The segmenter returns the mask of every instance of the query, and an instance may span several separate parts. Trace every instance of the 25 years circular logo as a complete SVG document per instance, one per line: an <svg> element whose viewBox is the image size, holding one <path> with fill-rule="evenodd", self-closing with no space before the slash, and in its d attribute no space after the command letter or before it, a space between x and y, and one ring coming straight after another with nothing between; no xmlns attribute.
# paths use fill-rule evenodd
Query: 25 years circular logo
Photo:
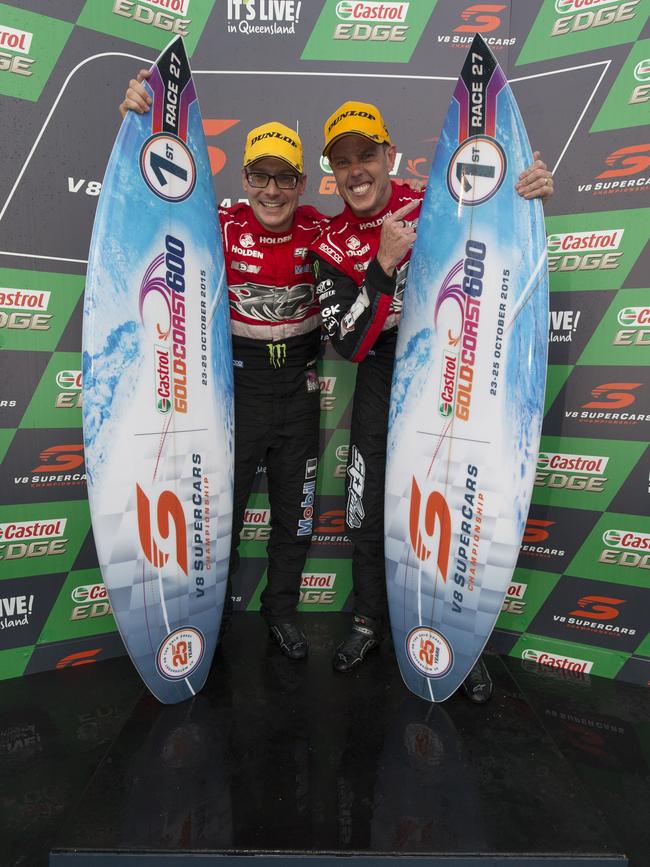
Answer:
<svg viewBox="0 0 650 867"><path fill-rule="evenodd" d="M157 654L157 666L161 675L170 680L178 680L186 677L200 664L205 648L205 641L201 631L194 627L182 627L172 632L162 641Z"/></svg>
<svg viewBox="0 0 650 867"><path fill-rule="evenodd" d="M450 669L453 662L453 653L451 647L442 634L428 627L420 626L409 631L406 640L406 650L409 661L418 672L428 678L434 678L444 676Z"/></svg>

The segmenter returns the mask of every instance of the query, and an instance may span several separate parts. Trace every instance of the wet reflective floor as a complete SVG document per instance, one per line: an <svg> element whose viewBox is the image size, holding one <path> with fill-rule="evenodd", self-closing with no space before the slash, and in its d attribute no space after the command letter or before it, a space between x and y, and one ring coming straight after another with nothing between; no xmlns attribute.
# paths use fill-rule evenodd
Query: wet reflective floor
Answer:
<svg viewBox="0 0 650 867"><path fill-rule="evenodd" d="M476 707L458 695L435 707L411 695L402 684L388 641L352 676L332 672L331 651L347 630L346 615L309 615L304 618L312 649L308 661L291 662L278 653L258 615L237 615L203 692L189 703L164 708L147 694L126 658L2 683L0 695L0 769L3 841L0 864L45 866L50 848L62 852L91 851L198 853L355 853L374 859L388 853L404 856L485 854L496 858L510 854L582 856L581 865L605 863L595 856L626 854L632 867L650 865L649 691L603 679L521 667L527 663L495 655L487 658L496 689L491 703Z"/></svg>

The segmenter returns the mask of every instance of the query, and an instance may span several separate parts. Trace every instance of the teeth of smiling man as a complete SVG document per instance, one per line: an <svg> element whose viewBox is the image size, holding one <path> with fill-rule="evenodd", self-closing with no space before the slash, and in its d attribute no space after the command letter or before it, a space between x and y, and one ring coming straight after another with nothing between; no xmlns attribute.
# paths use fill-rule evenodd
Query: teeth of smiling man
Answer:
<svg viewBox="0 0 650 867"><path fill-rule="evenodd" d="M270 208L278 208L282 206L281 203L275 202L263 202L264 206Z"/></svg>
<svg viewBox="0 0 650 867"><path fill-rule="evenodd" d="M361 195L365 194L370 187L370 182L365 182L365 183L353 186L351 191L356 195Z"/></svg>

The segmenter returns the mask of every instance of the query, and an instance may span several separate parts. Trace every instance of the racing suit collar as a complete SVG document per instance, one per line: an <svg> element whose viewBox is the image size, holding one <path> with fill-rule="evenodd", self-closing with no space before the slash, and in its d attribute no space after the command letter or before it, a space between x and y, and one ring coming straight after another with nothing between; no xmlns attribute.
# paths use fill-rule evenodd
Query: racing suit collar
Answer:
<svg viewBox="0 0 650 867"><path fill-rule="evenodd" d="M388 216L402 204L398 201L402 185L398 185L395 181L391 180L391 196L387 205L379 212L372 216L356 216L348 204L346 203L344 207L343 214L347 220L360 226L363 225L363 229L381 225L386 217Z"/></svg>

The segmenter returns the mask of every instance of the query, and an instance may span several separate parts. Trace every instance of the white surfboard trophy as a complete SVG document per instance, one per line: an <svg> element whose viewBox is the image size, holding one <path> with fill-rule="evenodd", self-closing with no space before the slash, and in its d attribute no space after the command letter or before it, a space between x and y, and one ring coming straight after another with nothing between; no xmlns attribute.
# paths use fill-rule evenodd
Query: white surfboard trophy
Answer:
<svg viewBox="0 0 650 867"><path fill-rule="evenodd" d="M404 297L391 394L385 498L385 551L391 627L401 674L410 691L430 701L444 701L463 682L485 645L497 619L517 559L531 497L542 422L547 352L548 283L543 212L539 200L523 200L513 189L518 176L532 161L532 152L513 94L497 61L481 37L476 34L457 82L437 148L421 213Z"/></svg>

